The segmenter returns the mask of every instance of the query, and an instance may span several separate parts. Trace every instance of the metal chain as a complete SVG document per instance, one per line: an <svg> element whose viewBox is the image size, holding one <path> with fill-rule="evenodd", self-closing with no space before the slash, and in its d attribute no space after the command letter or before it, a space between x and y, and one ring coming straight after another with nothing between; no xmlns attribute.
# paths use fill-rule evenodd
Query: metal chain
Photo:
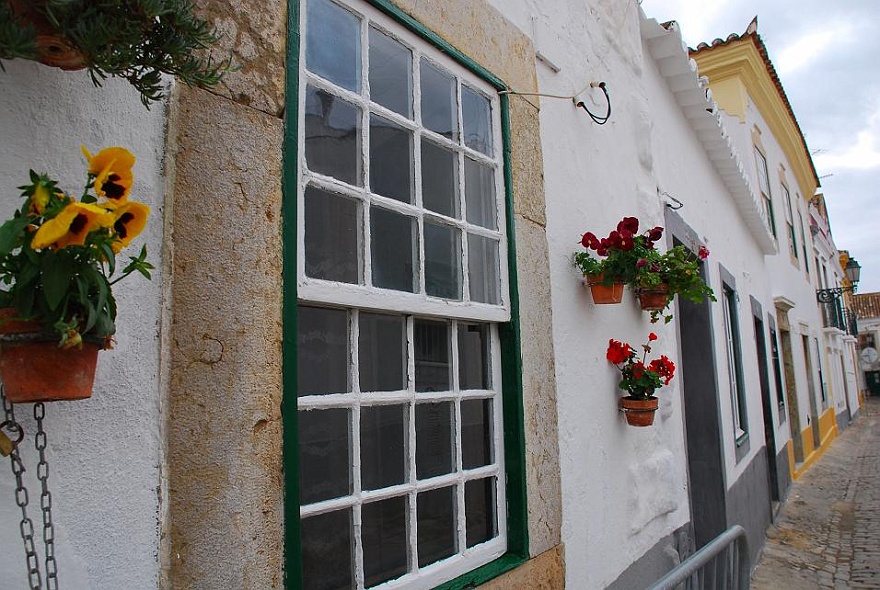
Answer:
<svg viewBox="0 0 880 590"><path fill-rule="evenodd" d="M23 475L25 471L17 446L15 446L10 454L11 466L16 481L15 500L21 510L22 516L19 527L25 550L29 586L30 590L41 590L42 584L38 557L36 553L33 536L34 531L33 524L27 513L28 493L23 482ZM14 415L13 405L6 399L2 384L0 384L0 398L2 402L5 415L5 420L17 425Z"/></svg>
<svg viewBox="0 0 880 590"><path fill-rule="evenodd" d="M48 488L49 467L46 460L45 451L47 444L47 438L43 426L43 419L45 415L45 407L42 402L34 403L34 417L37 427L35 438L35 447L38 452L39 458L37 468L37 476L41 484L41 490L40 503L43 521L43 538L45 550L45 561L46 583L47 590L58 590L57 571L57 566L54 554L54 528L51 511L52 505L52 498Z"/></svg>

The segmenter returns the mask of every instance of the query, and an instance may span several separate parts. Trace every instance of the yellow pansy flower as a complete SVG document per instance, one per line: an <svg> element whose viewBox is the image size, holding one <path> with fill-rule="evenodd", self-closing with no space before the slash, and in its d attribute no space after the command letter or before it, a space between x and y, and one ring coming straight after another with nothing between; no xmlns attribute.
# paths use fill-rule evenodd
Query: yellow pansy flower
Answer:
<svg viewBox="0 0 880 590"><path fill-rule="evenodd" d="M141 233L145 226L150 210L148 206L138 202L130 201L117 206L112 212L115 216L115 220L113 224L113 228L118 239L112 246L114 253L117 253L128 245L135 237Z"/></svg>
<svg viewBox="0 0 880 590"><path fill-rule="evenodd" d="M36 233L31 243L32 249L40 249L48 247L63 248L72 245L83 245L89 233L98 228L112 226L115 220L115 215L96 205L72 202L63 209L56 217L45 222Z"/></svg>
<svg viewBox="0 0 880 590"><path fill-rule="evenodd" d="M126 149L121 147L115 147L105 148L93 156L82 144L81 149L89 164L89 174L95 175L94 188L97 195L118 203L123 202L128 198L133 182L133 176L132 169L136 160L134 155Z"/></svg>

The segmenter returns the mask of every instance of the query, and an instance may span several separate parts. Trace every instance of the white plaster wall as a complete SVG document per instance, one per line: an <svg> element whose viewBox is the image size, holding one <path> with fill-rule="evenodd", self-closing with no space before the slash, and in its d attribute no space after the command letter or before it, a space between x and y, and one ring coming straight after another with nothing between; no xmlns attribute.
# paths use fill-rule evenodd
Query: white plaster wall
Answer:
<svg viewBox="0 0 880 590"><path fill-rule="evenodd" d="M156 267L152 282L134 276L114 287L119 307L115 349L101 352L93 395L88 401L46 403L47 450L59 585L70 590L155 588L158 584L159 566L160 473L161 469L159 330L161 297L164 184L162 169L165 113L160 103L147 110L140 103L137 94L127 83L109 79L101 89L93 87L86 72L64 72L28 61L4 61L5 72L0 71L0 217L7 218L21 203L17 187L28 182L28 168L48 172L66 190L78 195L84 181L85 163L79 147L83 142L93 153L100 148L119 145L129 148L137 157L132 199L144 202L153 209L146 231L117 260L122 263L146 242L150 260ZM14 499L14 482L7 459L3 459L0 480L0 569L3 589L27 589L25 555L17 528L21 516ZM29 510L40 556L42 540L32 406L16 405L16 416L26 428L23 456L30 499Z"/></svg>
<svg viewBox="0 0 880 590"><path fill-rule="evenodd" d="M767 332L766 314L775 312L764 267L764 256L725 186L659 73L654 63L649 61L646 66L646 76L650 81L653 127L655 174L658 186L684 203L678 213L698 234L711 252L705 264L709 282L719 301L712 305L712 322L721 425L727 485L732 487L755 456L765 444L758 358L750 296L761 304L764 327ZM721 265L733 275L738 298L737 307L746 408L744 420L749 436L749 452L737 462L733 413L734 396L730 390L722 301ZM786 424L777 437L780 447L788 437ZM773 424L780 423L773 403Z"/></svg>
<svg viewBox="0 0 880 590"><path fill-rule="evenodd" d="M766 256L765 263L772 296L783 295L796 304L788 313L791 328L792 344L801 428L806 429L812 422L808 404L809 388L808 379L814 382L814 403L818 414L822 414L821 394L818 372L819 357L815 348L815 338L822 342L822 320L816 303L815 287L800 267L793 264L789 255L784 214L784 199L782 195L778 172L781 164L785 167L788 186L793 200L809 198L813 195L803 195L791 172L793 168L752 99L748 103L745 122L739 122L734 133L754 186L758 187L757 171L751 134L756 125L761 131L761 140L766 153L778 238L778 254ZM813 372L807 375L801 335L808 335L811 343L810 355ZM812 257L814 249L808 233L808 252ZM811 273L815 274L814 263L810 260ZM823 365L823 372L828 370Z"/></svg>
<svg viewBox="0 0 880 590"><path fill-rule="evenodd" d="M660 334L654 350L678 359L674 325L652 326L628 290L621 305L595 306L570 260L584 231L607 234L625 214L637 216L645 228L663 224L663 212L653 181L652 115L644 79L636 2L595 1L588 6L574 0L545 3L499 0L492 3L534 40L537 50L560 68L558 73L538 62L539 85L542 92L567 95L584 88L592 80L607 82L615 114L606 126L597 126L569 100L529 99L540 103L554 325L563 503L563 537L566 555L566 579L568 588L600 588L606 586L661 539L689 521L689 515L679 379L661 391L661 406L653 428L628 428L617 408L619 376L604 357L609 337L640 345L652 330ZM599 99L591 108L601 113L605 103Z"/></svg>

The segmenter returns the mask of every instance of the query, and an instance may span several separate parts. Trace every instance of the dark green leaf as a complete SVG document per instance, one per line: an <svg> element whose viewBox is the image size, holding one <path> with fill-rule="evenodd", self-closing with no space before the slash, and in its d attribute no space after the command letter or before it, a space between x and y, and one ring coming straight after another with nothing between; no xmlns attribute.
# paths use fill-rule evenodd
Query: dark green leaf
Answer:
<svg viewBox="0 0 880 590"><path fill-rule="evenodd" d="M19 243L21 237L21 233L28 224L28 219L23 217L18 217L5 221L0 228L0 256L10 253Z"/></svg>
<svg viewBox="0 0 880 590"><path fill-rule="evenodd" d="M74 272L74 259L63 250L44 256L42 262L42 281L45 298L50 310L55 310L68 295Z"/></svg>

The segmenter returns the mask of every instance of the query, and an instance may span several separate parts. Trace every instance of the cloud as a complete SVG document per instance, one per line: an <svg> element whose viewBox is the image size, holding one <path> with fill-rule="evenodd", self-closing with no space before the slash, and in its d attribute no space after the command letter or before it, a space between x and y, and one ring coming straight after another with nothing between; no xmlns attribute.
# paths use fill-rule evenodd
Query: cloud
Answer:
<svg viewBox="0 0 880 590"><path fill-rule="evenodd" d="M848 35L850 27L846 25L829 30L824 26L822 31L815 30L809 31L781 50L774 64L780 75L789 75L811 63L822 56L829 46L836 42L844 35Z"/></svg>
<svg viewBox="0 0 880 590"><path fill-rule="evenodd" d="M817 168L823 170L838 170L847 169L866 170L880 168L880 107L878 107L870 117L865 128L858 132L855 142L838 149L834 149L816 155L814 162Z"/></svg>

